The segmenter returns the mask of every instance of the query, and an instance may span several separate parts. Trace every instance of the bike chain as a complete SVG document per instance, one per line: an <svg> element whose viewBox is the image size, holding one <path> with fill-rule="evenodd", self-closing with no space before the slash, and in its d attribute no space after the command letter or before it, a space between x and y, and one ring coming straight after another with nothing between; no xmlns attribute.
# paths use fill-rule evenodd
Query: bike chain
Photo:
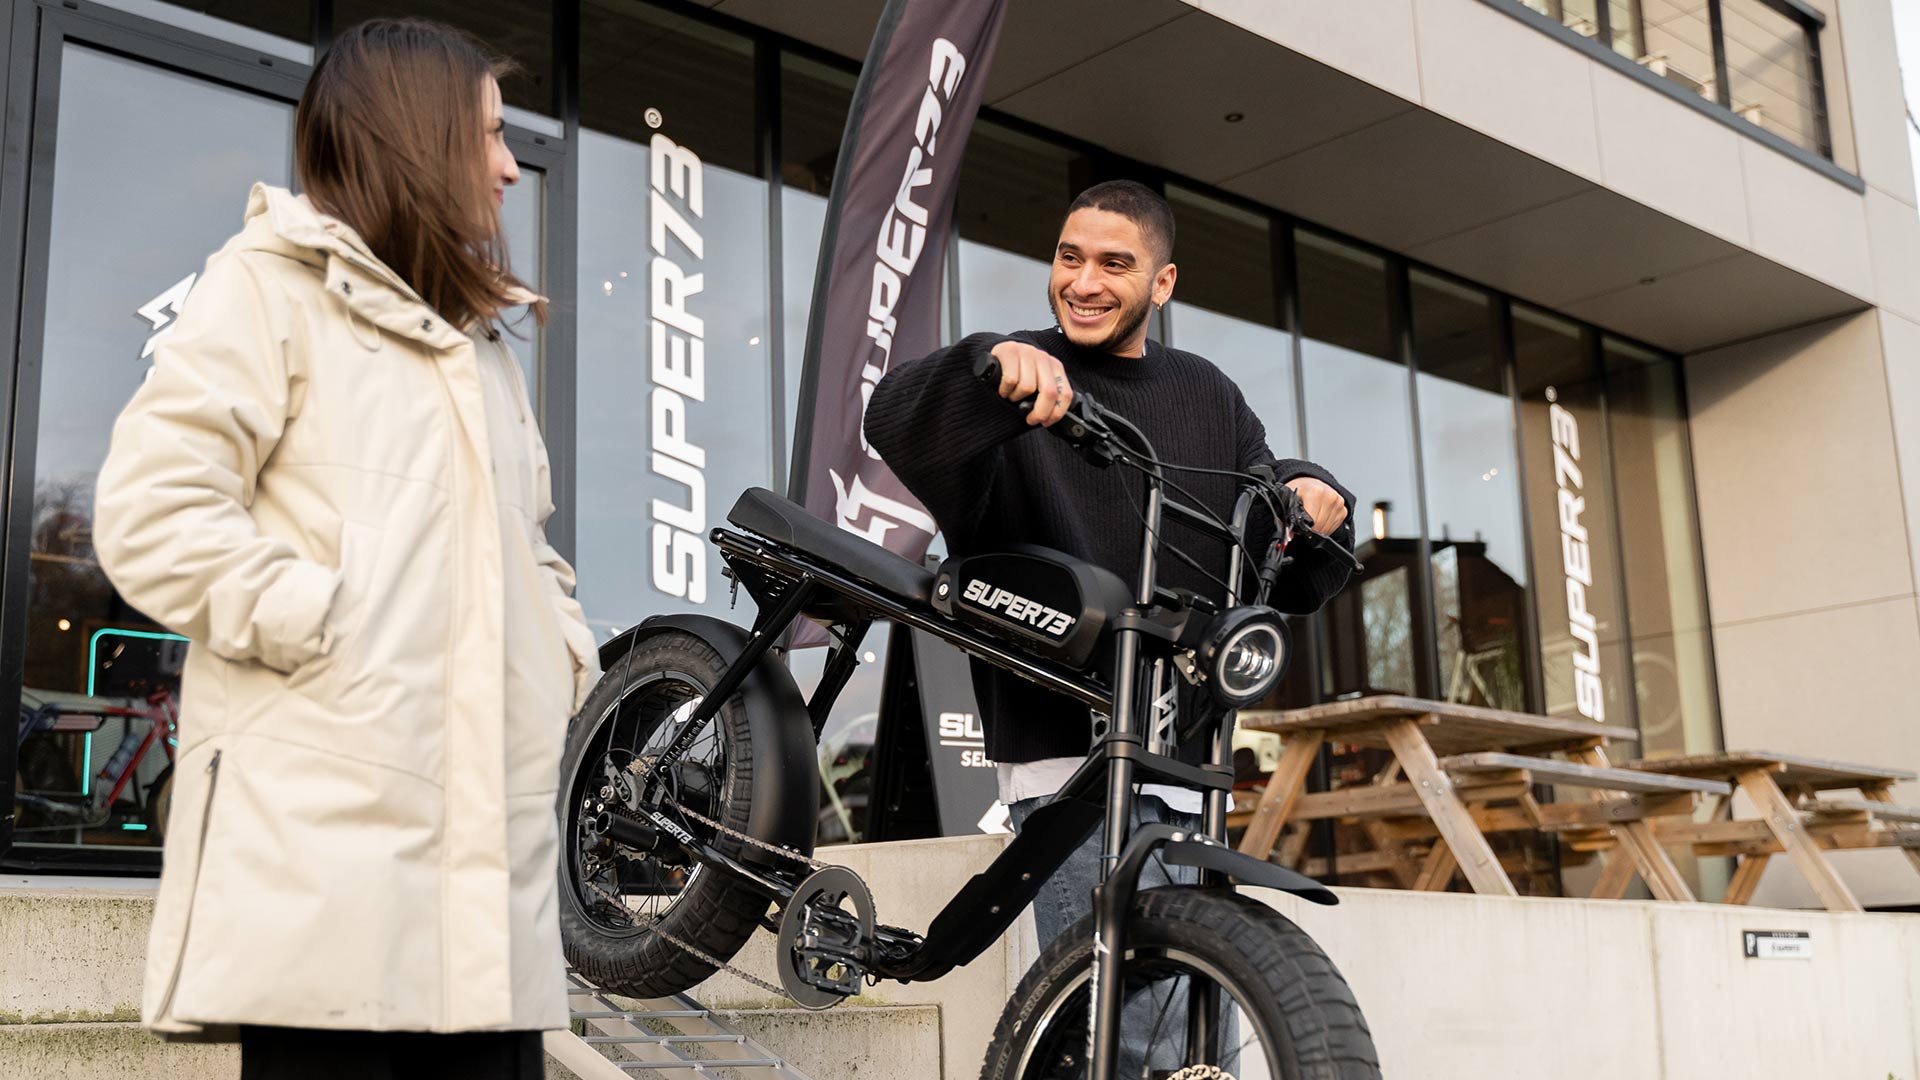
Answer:
<svg viewBox="0 0 1920 1080"><path fill-rule="evenodd" d="M647 929L697 959L719 970L723 970L761 989L788 1001L795 1001L783 988L765 981L742 969L712 955L662 928L657 920ZM618 898L592 882L583 882L587 888L599 895L603 900L624 908Z"/></svg>
<svg viewBox="0 0 1920 1080"><path fill-rule="evenodd" d="M648 929L673 945L704 963L790 1002L798 1003L784 988L764 980L726 961L720 959L667 931L656 921ZM763 841L731 828L684 807L674 806L675 811L707 827L775 855L805 864L814 871L825 869L829 864L802 855L797 852ZM609 803L608 810L637 822L652 825L651 821L619 805ZM620 907L625 907L616 897L588 881L587 886L606 900Z"/></svg>

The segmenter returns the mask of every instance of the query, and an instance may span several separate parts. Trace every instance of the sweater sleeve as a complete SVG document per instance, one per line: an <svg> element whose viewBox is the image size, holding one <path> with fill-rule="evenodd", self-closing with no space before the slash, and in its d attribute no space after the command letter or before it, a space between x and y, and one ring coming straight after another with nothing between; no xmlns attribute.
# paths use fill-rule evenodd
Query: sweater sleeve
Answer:
<svg viewBox="0 0 1920 1080"><path fill-rule="evenodd" d="M1299 545L1292 548L1292 561L1277 582L1269 603L1279 611L1296 614L1308 614L1318 610L1344 587L1351 573L1350 565L1315 546ZM1280 483L1307 476L1333 487L1347 506L1347 519L1330 538L1347 551L1354 550L1353 515L1356 498L1325 469L1304 459L1277 459L1267 444L1264 426L1236 388L1234 392L1239 438L1238 469L1245 470L1259 464L1271 465ZM1251 524L1251 551L1264 552L1273 535L1274 524L1263 508Z"/></svg>
<svg viewBox="0 0 1920 1080"><path fill-rule="evenodd" d="M893 367L876 386L866 408L864 430L869 443L910 492L924 504L953 545L967 546L969 527L979 520L1001 471L1000 446L1032 429L1021 414L973 376L973 363L1009 337L978 333L923 358Z"/></svg>

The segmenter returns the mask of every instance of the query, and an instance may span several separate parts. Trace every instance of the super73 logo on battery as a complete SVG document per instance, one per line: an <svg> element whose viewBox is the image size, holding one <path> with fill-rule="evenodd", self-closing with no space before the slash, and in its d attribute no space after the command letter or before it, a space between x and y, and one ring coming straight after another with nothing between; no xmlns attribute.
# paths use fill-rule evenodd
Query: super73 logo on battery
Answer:
<svg viewBox="0 0 1920 1080"><path fill-rule="evenodd" d="M976 607L1026 625L1056 639L1063 637L1077 620L1072 616L976 578L968 582L962 593L962 599Z"/></svg>

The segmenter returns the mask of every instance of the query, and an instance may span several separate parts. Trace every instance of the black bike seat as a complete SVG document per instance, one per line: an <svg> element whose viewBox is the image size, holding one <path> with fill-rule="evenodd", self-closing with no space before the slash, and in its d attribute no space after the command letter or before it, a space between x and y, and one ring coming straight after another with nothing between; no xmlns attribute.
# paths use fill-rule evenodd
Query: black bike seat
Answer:
<svg viewBox="0 0 1920 1080"><path fill-rule="evenodd" d="M767 489L755 487L743 492L727 515L730 522L747 531L820 560L870 584L899 601L924 605L930 603L935 576L931 571L888 550L809 514L805 508Z"/></svg>

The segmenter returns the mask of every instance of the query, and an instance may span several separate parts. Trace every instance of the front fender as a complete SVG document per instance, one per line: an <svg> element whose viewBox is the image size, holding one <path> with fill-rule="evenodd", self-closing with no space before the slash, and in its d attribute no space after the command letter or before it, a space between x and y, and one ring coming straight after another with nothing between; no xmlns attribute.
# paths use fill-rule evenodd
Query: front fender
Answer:
<svg viewBox="0 0 1920 1080"><path fill-rule="evenodd" d="M1137 886L1138 875L1150 856L1158 852L1164 861L1172 864L1215 870L1242 884L1285 891L1317 904L1331 906L1339 904L1338 897L1325 886L1291 869L1253 857L1226 846L1201 833L1192 833L1163 824L1151 824L1135 830L1109 882L1123 880L1127 903ZM1123 902L1115 910L1124 911L1127 905Z"/></svg>
<svg viewBox="0 0 1920 1080"><path fill-rule="evenodd" d="M737 692L745 707L754 752L749 767L750 802L748 834L760 840L811 855L818 821L820 784L811 722L804 699L786 665L769 652L762 655ZM752 637L748 629L710 616L688 613L652 616L600 646L601 665L607 679L620 678L622 661L641 640L675 629L697 636L716 651L729 666L738 661ZM743 861L764 866L780 861L751 847L740 854Z"/></svg>
<svg viewBox="0 0 1920 1080"><path fill-rule="evenodd" d="M1289 868L1254 857L1201 835L1198 839L1168 839L1160 849L1163 861L1173 864L1215 870L1242 884L1285 891L1319 905L1332 906L1339 904L1338 897L1322 884Z"/></svg>

